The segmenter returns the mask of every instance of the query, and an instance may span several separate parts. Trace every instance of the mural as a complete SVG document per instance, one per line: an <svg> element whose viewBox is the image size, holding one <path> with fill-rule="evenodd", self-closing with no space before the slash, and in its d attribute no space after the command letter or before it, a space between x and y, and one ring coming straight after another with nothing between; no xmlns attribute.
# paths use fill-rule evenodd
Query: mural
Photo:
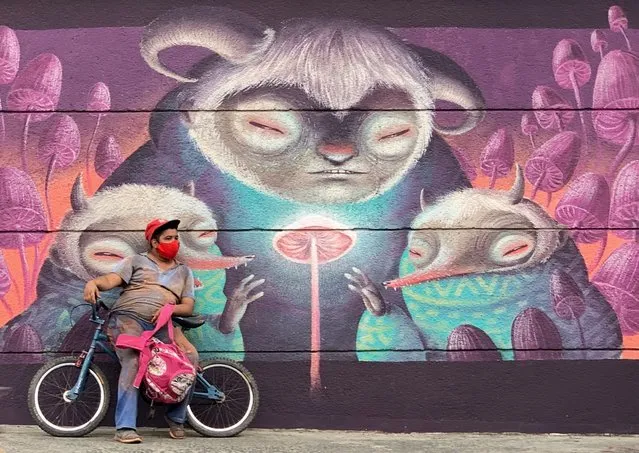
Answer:
<svg viewBox="0 0 639 453"><path fill-rule="evenodd" d="M632 349L639 344L639 167L635 147L639 101L639 56L631 48L637 38L620 6L608 10L608 30L387 29L371 24L344 20L294 19L267 25L240 11L209 7L172 10L142 28L105 29L22 31L0 26L0 141L2 148L0 175L0 341L2 351L35 353L76 350L87 340L86 308L79 308L85 281L110 270L120 259L145 250L142 229L152 217L178 217L184 226L182 257L196 272L198 291L196 310L209 318L206 327L188 334L204 356L221 352L252 360L310 360L310 389L320 389L322 360L405 362L440 360L635 359ZM118 291L105 295L112 304Z"/></svg>

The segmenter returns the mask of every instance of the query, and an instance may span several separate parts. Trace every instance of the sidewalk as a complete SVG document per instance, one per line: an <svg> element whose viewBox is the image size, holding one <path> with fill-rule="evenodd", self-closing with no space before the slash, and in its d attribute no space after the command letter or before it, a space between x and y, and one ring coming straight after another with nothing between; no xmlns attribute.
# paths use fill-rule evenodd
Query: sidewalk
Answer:
<svg viewBox="0 0 639 453"><path fill-rule="evenodd" d="M89 436L82 438L54 438L31 426L11 426L1 425L0 430L0 453L47 452L57 453L94 452L214 452L218 453L263 452L289 452L293 453L330 452L348 453L399 452L457 453L462 452L482 453L519 452L555 452L562 453L609 452L626 453L639 452L639 436L524 435L520 434L391 434L368 432L289 430L268 430L256 429L248 430L236 438L217 439L203 438L190 431L187 439L180 441L170 440L164 430L144 429L140 431L146 442L136 445L124 445L115 443L112 439L113 433L111 429L100 428Z"/></svg>

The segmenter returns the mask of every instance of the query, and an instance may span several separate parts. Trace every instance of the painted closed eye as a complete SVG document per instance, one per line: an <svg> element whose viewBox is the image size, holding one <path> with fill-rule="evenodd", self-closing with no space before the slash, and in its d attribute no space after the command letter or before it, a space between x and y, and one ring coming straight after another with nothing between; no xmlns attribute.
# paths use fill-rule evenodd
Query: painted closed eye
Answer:
<svg viewBox="0 0 639 453"><path fill-rule="evenodd" d="M262 113L258 114L254 112L233 112L232 131L235 138L240 144L244 145L246 150L262 155L276 156L290 149L300 138L302 131L302 124L297 112L285 111Z"/></svg>
<svg viewBox="0 0 639 453"><path fill-rule="evenodd" d="M279 124L275 123L268 122L264 120L249 120L248 123L251 127L252 126L257 129L261 130L265 132L270 132L282 135L284 135L287 133L285 128Z"/></svg>
<svg viewBox="0 0 639 453"><path fill-rule="evenodd" d="M535 239L531 235L521 234L507 234L498 238L491 247L490 252L490 258L498 264L507 265L517 264L525 261L531 255L534 250L535 244Z"/></svg>
<svg viewBox="0 0 639 453"><path fill-rule="evenodd" d="M404 136L410 133L411 133L412 129L409 127L405 128L401 128L400 130L392 132L383 132L381 136L377 139L380 141L387 140L395 138Z"/></svg>
<svg viewBox="0 0 639 453"><path fill-rule="evenodd" d="M415 149L418 129L411 114L400 112L377 112L369 116L362 124L360 133L365 141L366 148L378 158L389 160L399 160L408 157Z"/></svg>
<svg viewBox="0 0 639 453"><path fill-rule="evenodd" d="M94 252L92 256L97 260L104 261L118 261L124 258L124 256L120 254L107 251L96 251L98 252Z"/></svg>

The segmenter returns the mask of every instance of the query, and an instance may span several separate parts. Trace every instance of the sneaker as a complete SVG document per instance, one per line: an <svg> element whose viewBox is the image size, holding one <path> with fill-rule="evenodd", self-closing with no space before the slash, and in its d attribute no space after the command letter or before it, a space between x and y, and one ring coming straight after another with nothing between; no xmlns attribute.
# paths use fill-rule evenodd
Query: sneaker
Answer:
<svg viewBox="0 0 639 453"><path fill-rule="evenodd" d="M132 429L122 429L118 430L117 429L114 439L119 442L129 444L136 444L142 442L142 438L137 434L136 430Z"/></svg>
<svg viewBox="0 0 639 453"><path fill-rule="evenodd" d="M185 437L184 424L175 422L166 416L165 415L165 419L168 425L169 429L169 434L171 438L176 439L184 439Z"/></svg>

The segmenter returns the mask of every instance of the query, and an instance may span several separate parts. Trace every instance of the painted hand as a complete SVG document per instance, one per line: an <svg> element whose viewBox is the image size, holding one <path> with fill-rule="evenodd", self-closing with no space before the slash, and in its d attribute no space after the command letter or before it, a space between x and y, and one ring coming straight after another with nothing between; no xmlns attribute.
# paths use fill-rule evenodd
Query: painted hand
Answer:
<svg viewBox="0 0 639 453"><path fill-rule="evenodd" d="M368 311L377 316L382 316L388 312L388 306L384 300L380 291L360 269L353 267L352 269L354 274L345 273L344 275L351 283L348 284L348 288L360 296Z"/></svg>
<svg viewBox="0 0 639 453"><path fill-rule="evenodd" d="M252 294L252 291L265 282L265 279L253 280L255 276L251 275L242 280L231 296L227 301L219 322L219 329L222 333L227 334L233 331L237 326L244 315L249 304L260 298L264 295L263 291Z"/></svg>

